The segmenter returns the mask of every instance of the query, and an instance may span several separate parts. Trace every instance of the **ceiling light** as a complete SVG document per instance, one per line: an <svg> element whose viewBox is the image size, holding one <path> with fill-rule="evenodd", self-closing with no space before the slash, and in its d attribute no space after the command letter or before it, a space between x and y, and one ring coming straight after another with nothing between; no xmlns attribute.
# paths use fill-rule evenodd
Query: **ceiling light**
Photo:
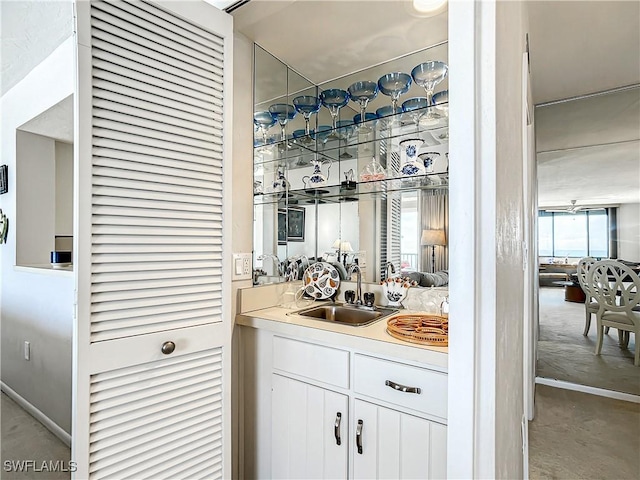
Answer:
<svg viewBox="0 0 640 480"><path fill-rule="evenodd" d="M447 0L412 0L412 4L415 11L425 16L431 16L436 15L442 13L445 9L447 4Z"/></svg>

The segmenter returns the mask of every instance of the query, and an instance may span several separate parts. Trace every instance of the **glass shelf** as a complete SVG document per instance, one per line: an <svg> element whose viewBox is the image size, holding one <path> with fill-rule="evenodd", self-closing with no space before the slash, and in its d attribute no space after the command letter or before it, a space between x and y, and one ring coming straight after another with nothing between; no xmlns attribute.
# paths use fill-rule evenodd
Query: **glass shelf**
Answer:
<svg viewBox="0 0 640 480"><path fill-rule="evenodd" d="M401 192L411 190L446 190L448 186L448 172L438 172L421 175L393 178L364 182L352 182L347 186L342 184L338 185L329 185L315 189L291 189L286 192L262 193L254 194L254 204L273 204L277 203L281 206L290 205L308 205L328 203L337 203L357 201L365 196L376 198L396 192Z"/></svg>
<svg viewBox="0 0 640 480"><path fill-rule="evenodd" d="M379 145L381 141L388 145L397 145L402 139L417 137L425 141L425 147L433 147L448 143L448 116L442 112L449 106L443 103L427 108L416 110L426 116L429 110L441 115L430 124L420 123L416 126L407 113L371 120L363 123L373 126L372 132L361 134L357 132L359 124L350 126L355 131L349 138L340 137L345 130L344 128L332 129L322 132L321 136L327 140L323 142L313 134L294 138L289 138L285 141L275 141L266 145L255 145L254 150L254 166L275 163L287 169L294 169L308 167L315 160L323 162L338 162L345 159L341 157L346 150L354 158L360 149L365 150L369 147L375 152L381 150Z"/></svg>

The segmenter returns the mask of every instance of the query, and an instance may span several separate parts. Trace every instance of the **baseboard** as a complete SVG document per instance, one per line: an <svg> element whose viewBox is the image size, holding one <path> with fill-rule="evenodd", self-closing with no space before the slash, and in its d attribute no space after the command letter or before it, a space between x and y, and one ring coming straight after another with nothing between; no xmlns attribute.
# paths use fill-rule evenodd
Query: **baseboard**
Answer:
<svg viewBox="0 0 640 480"><path fill-rule="evenodd" d="M538 384L580 392L595 395L601 396L633 403L640 403L640 396L627 393L614 391L595 387L587 386L559 380L541 377L536 377L535 383Z"/></svg>
<svg viewBox="0 0 640 480"><path fill-rule="evenodd" d="M38 421L53 434L69 447L71 447L71 436L42 412L26 400L3 382L0 381L0 390L3 392Z"/></svg>

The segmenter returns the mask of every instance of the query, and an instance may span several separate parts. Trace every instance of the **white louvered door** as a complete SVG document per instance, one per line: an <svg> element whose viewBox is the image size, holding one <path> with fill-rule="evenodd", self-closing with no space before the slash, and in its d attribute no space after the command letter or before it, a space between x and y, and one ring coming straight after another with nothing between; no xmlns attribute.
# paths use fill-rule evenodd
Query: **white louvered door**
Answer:
<svg viewBox="0 0 640 480"><path fill-rule="evenodd" d="M74 355L73 458L78 468L74 478L158 479L214 478L231 477L230 446L230 257L228 253L230 205L222 200L229 197L230 159L232 17L203 2L157 2L134 0L78 1L76 5L78 84L76 99L74 250L77 297Z"/></svg>

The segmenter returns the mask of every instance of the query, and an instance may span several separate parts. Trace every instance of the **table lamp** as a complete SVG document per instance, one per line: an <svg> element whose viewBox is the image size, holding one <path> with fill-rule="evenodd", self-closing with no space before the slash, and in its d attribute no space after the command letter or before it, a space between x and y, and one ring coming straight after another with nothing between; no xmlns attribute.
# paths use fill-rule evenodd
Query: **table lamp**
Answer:
<svg viewBox="0 0 640 480"><path fill-rule="evenodd" d="M428 229L428 230L422 230L421 243L422 246L431 246L432 250L432 273L436 272L435 271L435 246L439 245L442 246L446 246L446 241L445 234L444 230Z"/></svg>

